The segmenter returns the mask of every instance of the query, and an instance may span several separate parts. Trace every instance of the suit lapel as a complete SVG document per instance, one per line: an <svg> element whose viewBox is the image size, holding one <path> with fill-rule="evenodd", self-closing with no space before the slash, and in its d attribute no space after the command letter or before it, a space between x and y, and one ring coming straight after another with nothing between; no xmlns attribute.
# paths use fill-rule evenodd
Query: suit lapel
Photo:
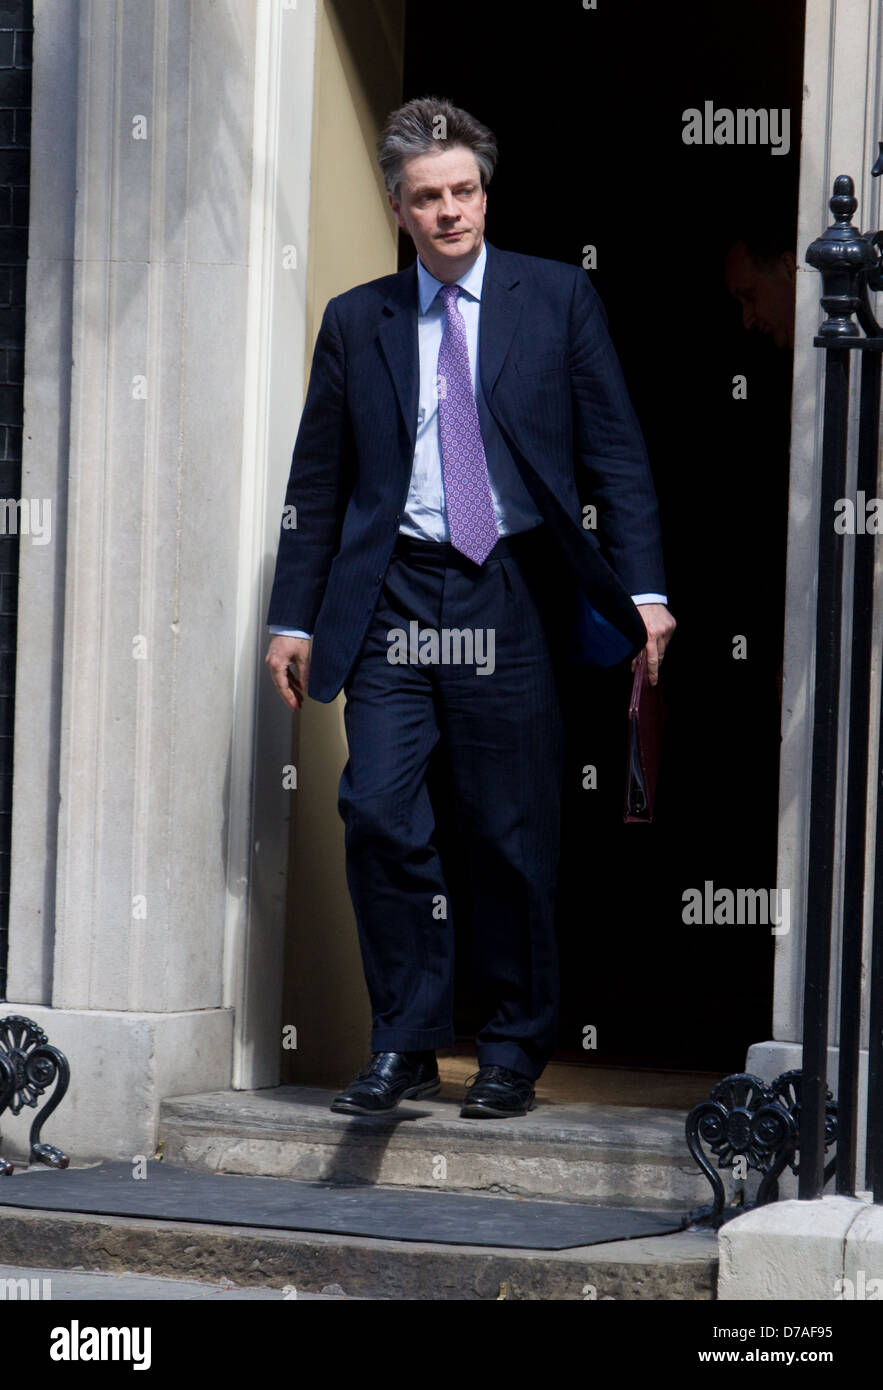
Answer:
<svg viewBox="0 0 883 1390"><path fill-rule="evenodd" d="M487 242L487 260L482 291L479 344L479 363L480 377L486 396L490 398L516 331L522 312L522 298L518 275L507 267L507 256Z"/></svg>
<svg viewBox="0 0 883 1390"><path fill-rule="evenodd" d="M417 269L415 263L398 276L395 286L382 307L378 337L394 386L410 443L411 455L414 448L419 400L419 374Z"/></svg>

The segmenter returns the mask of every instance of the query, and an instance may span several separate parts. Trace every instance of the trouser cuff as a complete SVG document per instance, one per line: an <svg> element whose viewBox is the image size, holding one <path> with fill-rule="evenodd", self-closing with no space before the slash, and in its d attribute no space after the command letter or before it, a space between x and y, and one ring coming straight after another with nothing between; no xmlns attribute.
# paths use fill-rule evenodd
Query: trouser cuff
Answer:
<svg viewBox="0 0 883 1390"><path fill-rule="evenodd" d="M477 1055L479 1066L496 1065L505 1067L535 1081L540 1077L546 1066L546 1061L540 1062L526 1052L516 1043L496 1042L477 1045Z"/></svg>
<svg viewBox="0 0 883 1390"><path fill-rule="evenodd" d="M372 1029L371 1038L371 1052L384 1051L409 1052L425 1051L451 1046L455 1040L453 1029L448 1026L431 1029L414 1029L385 1027Z"/></svg>

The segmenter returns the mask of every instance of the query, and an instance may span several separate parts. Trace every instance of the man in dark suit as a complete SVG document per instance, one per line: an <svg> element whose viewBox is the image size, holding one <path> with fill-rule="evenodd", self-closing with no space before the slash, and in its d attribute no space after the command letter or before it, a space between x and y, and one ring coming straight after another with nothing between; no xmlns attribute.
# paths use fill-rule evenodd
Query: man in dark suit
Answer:
<svg viewBox="0 0 883 1390"><path fill-rule="evenodd" d="M378 148L392 210L417 245L417 265L336 296L325 309L294 452L268 620L272 637L266 661L282 698L296 711L307 694L328 703L343 687L349 758L340 783L339 808L346 827L347 872L372 1010L371 1061L331 1105L342 1113L375 1113L439 1090L435 1050L452 1042L453 935L426 777L430 756L441 741L466 857L467 913L482 1026L477 1035L478 1068L460 1114L476 1117L519 1115L534 1107L534 1085L555 1047L559 984L554 922L562 768L560 685L582 606L633 658L646 646L652 682L675 623L667 609L655 497L646 453L597 295L581 268L503 251L484 241L486 190L497 154L493 135L467 113L435 98L410 102L389 118ZM577 469L597 514L597 538L577 490Z"/></svg>

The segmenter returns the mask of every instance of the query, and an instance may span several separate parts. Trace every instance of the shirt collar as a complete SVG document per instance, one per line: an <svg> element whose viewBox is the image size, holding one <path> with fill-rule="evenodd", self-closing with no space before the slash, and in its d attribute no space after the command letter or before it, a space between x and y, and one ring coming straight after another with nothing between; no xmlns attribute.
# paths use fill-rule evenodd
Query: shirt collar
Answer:
<svg viewBox="0 0 883 1390"><path fill-rule="evenodd" d="M479 256L467 272L455 282L474 298L480 301L487 255L487 243L483 240ZM418 258L417 265L420 313L426 313L443 283L434 277Z"/></svg>

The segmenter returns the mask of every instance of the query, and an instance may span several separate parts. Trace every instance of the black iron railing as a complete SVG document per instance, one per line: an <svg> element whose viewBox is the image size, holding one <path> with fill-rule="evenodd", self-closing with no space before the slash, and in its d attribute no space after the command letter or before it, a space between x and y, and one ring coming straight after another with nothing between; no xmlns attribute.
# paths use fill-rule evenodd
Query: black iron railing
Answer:
<svg viewBox="0 0 883 1390"><path fill-rule="evenodd" d="M860 233L851 223L857 207L852 178L839 175L829 205L835 221L807 250L807 261L822 273L825 318L813 343L826 351L820 504L809 850L806 924L798 1194L802 1200L821 1197L825 1181L829 998L836 857L835 829L841 674L841 621L843 584L849 564L853 583L851 651L848 658L850 686L844 864L841 903L836 1192L855 1196L858 1121L864 880L871 707L873 587L883 331L870 306L869 291L883 288L882 233ZM883 915L883 747L881 742L875 774L879 793L875 837L875 889L872 922L866 1181L876 1203L883 1202ZM851 354L861 354L856 499L847 497ZM883 142L873 174L883 173Z"/></svg>

